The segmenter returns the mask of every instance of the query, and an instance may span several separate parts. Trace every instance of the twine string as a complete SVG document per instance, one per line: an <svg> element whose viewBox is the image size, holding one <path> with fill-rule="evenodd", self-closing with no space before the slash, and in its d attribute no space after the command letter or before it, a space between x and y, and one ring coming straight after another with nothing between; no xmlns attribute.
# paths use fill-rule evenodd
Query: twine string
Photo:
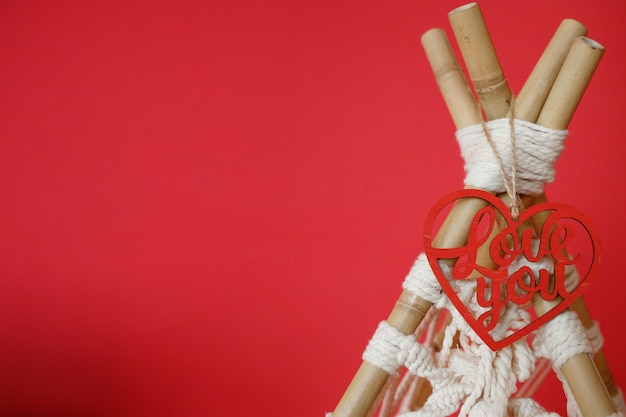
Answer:
<svg viewBox="0 0 626 417"><path fill-rule="evenodd" d="M508 118L510 130L510 143L511 175L507 175L504 163L497 149L485 122L481 123L484 135L497 161L506 192L510 200L509 208L513 219L518 220L522 204L516 190L516 174L517 170L516 153L516 140L515 129L514 106L514 97L511 95L510 109Z"/></svg>

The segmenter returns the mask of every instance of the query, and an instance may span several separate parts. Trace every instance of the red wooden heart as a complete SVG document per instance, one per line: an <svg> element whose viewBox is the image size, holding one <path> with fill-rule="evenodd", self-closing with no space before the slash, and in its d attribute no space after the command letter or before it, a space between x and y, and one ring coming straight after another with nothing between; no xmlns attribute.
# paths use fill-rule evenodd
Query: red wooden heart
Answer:
<svg viewBox="0 0 626 417"><path fill-rule="evenodd" d="M596 234L588 218L576 209L560 203L544 203L533 206L523 212L517 221L513 219L508 207L494 195L481 190L467 189L452 193L439 201L431 210L427 217L424 232L424 247L431 267L449 299L483 341L493 350L498 350L529 334L566 309L586 289L597 272L599 256ZM447 208L465 198L479 199L483 206L474 216L468 228L468 238L463 247L451 248L441 248L433 247L435 228L442 220ZM511 331L509 335L500 337L494 335L492 331L498 322L501 310L507 303L526 304L534 297L562 301L542 315L535 318L525 327ZM440 261L451 258L455 264L452 270L450 280L476 280L476 297L483 310L477 318L464 304L440 267ZM579 285L574 289L565 288L565 266L577 267L580 277ZM530 222L541 218L544 225L540 232L539 246L532 249L531 239L533 232ZM529 279L531 271L528 266L518 266L516 270L514 261L521 257L528 264L537 264L535 279ZM489 249L487 258L477 255L480 246ZM550 263L548 270L545 261Z"/></svg>

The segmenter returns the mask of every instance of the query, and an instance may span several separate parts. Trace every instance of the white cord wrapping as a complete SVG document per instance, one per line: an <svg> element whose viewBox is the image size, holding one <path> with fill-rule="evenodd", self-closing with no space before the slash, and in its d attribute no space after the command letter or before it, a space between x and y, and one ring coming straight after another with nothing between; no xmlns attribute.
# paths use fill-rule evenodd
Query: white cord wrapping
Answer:
<svg viewBox="0 0 626 417"><path fill-rule="evenodd" d="M413 334L409 336L405 335L386 321L382 321L379 325L373 336L370 340L361 358L384 370L390 374L394 374L403 362L398 360L402 347L403 343L408 337L409 343L414 340Z"/></svg>
<svg viewBox="0 0 626 417"><path fill-rule="evenodd" d="M443 291L428 262L426 255L422 253L418 256L404 282L403 283L403 289L407 290L419 297L432 303L435 304L441 299ZM442 263L441 268L446 275L449 275L449 267Z"/></svg>
<svg viewBox="0 0 626 417"><path fill-rule="evenodd" d="M564 141L568 134L568 130L554 130L525 121L514 119L515 134L516 186L518 194L535 195L543 193L545 184L554 181L555 175L554 165L564 148ZM456 135L465 164L465 185L497 193L505 192L506 188L501 173L501 167L485 136L482 125L473 125L457 130ZM508 178L511 178L511 142L510 119L503 118L486 122L486 127L498 153Z"/></svg>
<svg viewBox="0 0 626 417"><path fill-rule="evenodd" d="M535 352L540 356L549 358L555 368L560 369L565 362L580 353L592 353L592 346L586 336L585 330L576 313L572 311L564 311L537 330L533 345Z"/></svg>

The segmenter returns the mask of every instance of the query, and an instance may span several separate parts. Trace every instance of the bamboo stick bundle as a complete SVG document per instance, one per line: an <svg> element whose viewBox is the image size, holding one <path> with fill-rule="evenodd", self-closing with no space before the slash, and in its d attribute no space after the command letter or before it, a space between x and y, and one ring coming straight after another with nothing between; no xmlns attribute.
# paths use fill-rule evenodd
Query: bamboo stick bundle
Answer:
<svg viewBox="0 0 626 417"><path fill-rule="evenodd" d="M537 124L554 129L566 129L605 49L600 44L588 38L578 37L574 42L559 72L547 71L538 63L521 93L519 100L521 111L516 107L516 118L532 121L535 117ZM490 39L477 3L472 3L450 12L450 20L464 57L472 82L476 80L475 89L487 116L487 108L492 115L502 115L510 94L495 54L490 46ZM591 359L585 354L578 355L567 362L561 369L576 400L583 416L608 416L616 411L604 385L603 380L610 382L613 393L617 393L601 350L597 356L602 366L602 376L599 376ZM537 296L533 300L537 314L543 314L562 300L549 303ZM560 58L559 47L548 48L542 57L551 60L550 56ZM582 299L576 305L579 315L589 316ZM573 33L577 31L575 22L568 20L562 25ZM537 219L533 225L539 231L543 224ZM477 45L488 52L476 53ZM538 97L534 102L525 98L530 96ZM543 107L541 100L550 91ZM544 196L540 196L536 201L546 201ZM555 83L550 90L550 78ZM543 79L549 80L545 84L539 81ZM490 94L480 93L486 91Z"/></svg>
<svg viewBox="0 0 626 417"><path fill-rule="evenodd" d="M442 30L433 30L426 33L423 38L424 47L455 124L459 128L483 122L478 108ZM558 37L559 43L551 42L539 62L518 98L517 106L522 114L526 113L526 119L532 121L536 118L562 62L573 33L584 30L581 24L568 20L558 29L563 33ZM386 372L364 360L334 412L334 416L364 416L371 413L389 376ZM508 111L511 95L492 47L489 60L495 59L496 68L487 66L491 76L471 78L481 86L479 97L486 115L501 117ZM483 203L475 200L480 199L465 199L459 201L440 230L434 242L441 247L453 247L461 244L467 236L466 226ZM396 303L387 321L392 325L407 335L413 333L430 307L430 303L404 290ZM544 118L567 119L565 126L573 113L564 116L559 114L559 106L545 113ZM456 17L474 9L474 5L469 5L455 11ZM570 96L569 101L576 107L582 95L578 97ZM463 26L465 35L472 28L472 24ZM497 101L501 105L491 105Z"/></svg>
<svg viewBox="0 0 626 417"><path fill-rule="evenodd" d="M516 116L523 120L536 121L541 125L556 129L566 129L601 56L604 48L588 38L576 38L565 66L544 110L539 114L558 74L572 39L586 33L583 26L570 19L565 19L559 28L523 88L516 109ZM506 83L489 39L486 28L476 27L485 25L476 3L456 9L451 14L451 22L462 46L461 51L469 59L468 68L473 79L481 79L481 84L490 94L477 94L482 101L499 101L502 109L487 103L491 113L500 116L504 113L504 105L510 96L502 87ZM614 410L602 386L598 381L586 355L580 355L567 363L562 370L584 415L607 415ZM611 396L615 396L617 391L601 348L594 356L601 377ZM465 114L473 107L466 103L445 99L457 127L463 127L457 120L456 114ZM572 307L581 317L586 328L593 325L582 297ZM421 406L429 392L427 381L416 390L412 405ZM538 310L545 312L544 302L539 298L536 302ZM430 58L435 52L426 50L431 63L435 68L439 62ZM476 45L481 45L489 52L475 54ZM490 90L484 80L492 80L497 89ZM482 66L475 64L474 59L490 59L494 62L481 62ZM450 54L449 48L438 48L441 53ZM452 93L442 91L443 96L453 97ZM467 33L484 38L477 41ZM546 201L545 196L540 196L536 202ZM427 32L424 39L430 39L434 36ZM485 72L497 75L489 78ZM465 86L458 91L466 91ZM532 101L528 97L537 98Z"/></svg>
<svg viewBox="0 0 626 417"><path fill-rule="evenodd" d="M503 117L508 112L511 95L495 52L481 12L476 3L472 3L454 10L450 14L450 21L461 46L461 50L473 80L478 79L481 86L488 94L477 94L490 112L485 112L488 120L497 117ZM516 117L523 120L535 122L562 65L574 39L587 33L585 27L575 20L565 19L558 28L524 85L516 103ZM439 29L434 29L425 33L422 39L423 46L454 122L457 129L483 121L480 117L475 117L466 123L458 115L472 114L476 105L466 91L470 91L469 86L450 83L440 75L442 71L442 62L451 62L455 59L447 41L443 41L445 34ZM428 381L423 379L415 390L411 408L415 409L422 406L430 392ZM464 101L454 99L464 93Z"/></svg>

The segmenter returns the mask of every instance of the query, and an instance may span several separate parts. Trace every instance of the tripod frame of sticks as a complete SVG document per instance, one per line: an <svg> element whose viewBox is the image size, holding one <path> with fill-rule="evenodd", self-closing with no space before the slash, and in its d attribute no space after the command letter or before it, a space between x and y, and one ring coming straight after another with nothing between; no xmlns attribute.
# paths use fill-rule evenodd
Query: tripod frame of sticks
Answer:
<svg viewBox="0 0 626 417"><path fill-rule="evenodd" d="M512 95L497 57L479 5L471 3L449 12L449 20L467 69L474 92L470 88L453 52L443 29L431 29L422 36L422 44L440 90L455 126L458 129L507 116L511 105ZM574 20L566 18L559 26L515 100L515 118L527 121L553 129L566 130L604 52L603 46L587 37L586 27ZM614 383L603 352L600 348L595 354L579 354L569 359L560 369L583 417L608 417L616 414L617 410L612 399L620 394ZM365 417L374 414L391 375L380 368L364 360L334 411L332 417ZM434 246L442 248L460 247L467 238L468 220L483 206L483 202L470 198L456 201L434 240ZM433 304L404 289L386 321L407 336L413 334ZM580 296L569 308L577 313L586 329L594 325L584 300ZM537 315L543 314L560 301L547 301L539 298L532 301ZM524 207L548 201L543 193L539 196L521 196ZM423 397L428 395L428 389L422 386L413 393L413 403L423 402ZM497 196L504 200L508 197L504 194Z"/></svg>

